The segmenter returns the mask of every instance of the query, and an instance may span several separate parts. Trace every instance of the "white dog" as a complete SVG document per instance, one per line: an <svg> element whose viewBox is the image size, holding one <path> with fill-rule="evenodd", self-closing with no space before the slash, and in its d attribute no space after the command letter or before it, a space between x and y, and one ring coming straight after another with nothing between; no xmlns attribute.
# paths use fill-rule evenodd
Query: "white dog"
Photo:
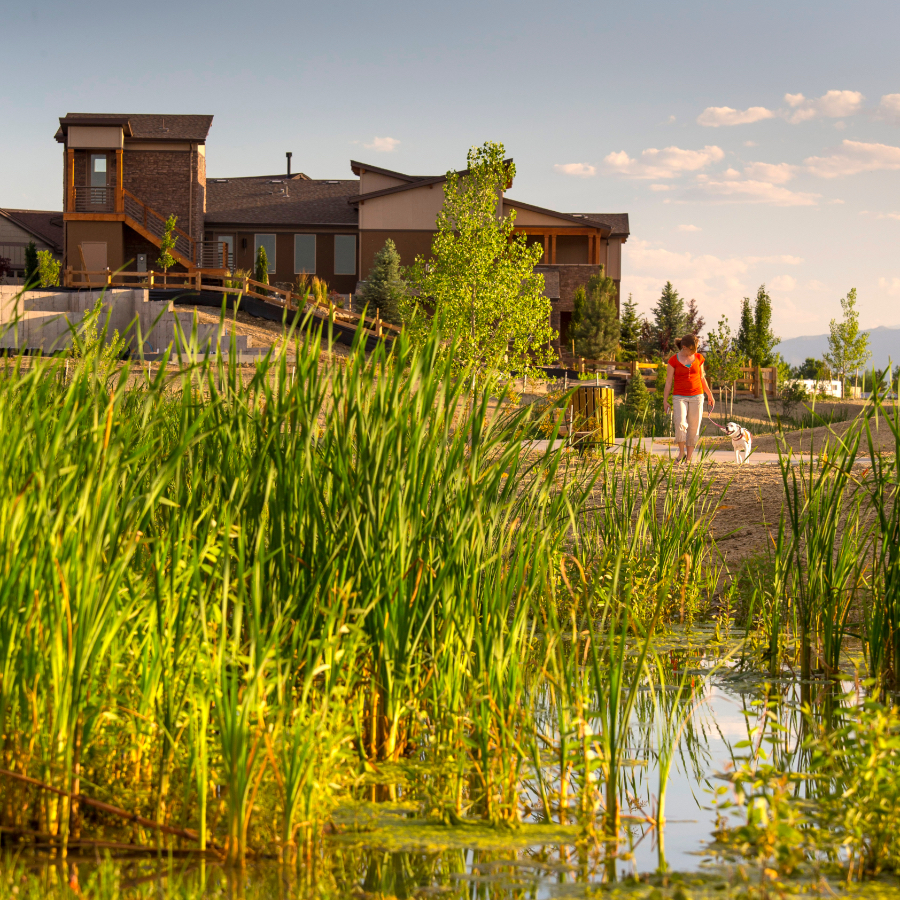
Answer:
<svg viewBox="0 0 900 900"><path fill-rule="evenodd" d="M735 454L736 463L743 464L750 454L752 446L752 437L748 430L740 426L734 422L729 422L724 431L731 439Z"/></svg>

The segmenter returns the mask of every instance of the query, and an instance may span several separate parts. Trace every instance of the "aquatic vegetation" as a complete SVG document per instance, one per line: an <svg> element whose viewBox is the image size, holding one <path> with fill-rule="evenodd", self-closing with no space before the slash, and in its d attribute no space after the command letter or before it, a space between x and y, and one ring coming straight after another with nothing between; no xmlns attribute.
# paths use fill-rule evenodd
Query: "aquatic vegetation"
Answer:
<svg viewBox="0 0 900 900"><path fill-rule="evenodd" d="M458 891L461 876L476 877L464 849L484 854L484 880L506 848L537 868L611 880L643 841L654 844L660 873L668 871L663 830L671 814L671 780L681 772L700 785L710 776L713 727L701 714L726 666L734 689L765 696L764 726L777 752L765 770L757 755L731 775L754 811L741 833L719 829L732 854L788 877L817 856L816 829L840 828L846 851L824 861L851 865L854 877L894 868L893 813L875 800L894 797L893 714L854 719L833 688L847 673L847 640L861 641L877 694L894 687L897 562L896 458L883 457L865 474L854 464L862 429L828 450L827 464L798 468L784 461L785 511L744 629L693 631L728 576L709 533L729 485L643 454L635 442L583 459L551 449L536 453L520 439L527 427L556 433L559 407L495 409L496 387L454 377L437 335L415 352L402 338L367 355L360 344L337 366L320 354L325 333L294 337L294 373L275 352L248 373L220 359L200 360L184 334L181 367L159 367L151 379L127 362L98 378L91 351L67 372L64 361L46 360L28 370L10 358L0 381L0 423L7 451L0 459L0 823L3 845L39 850L60 865L35 876L50 897L85 855L95 858L82 882L94 896L151 896L153 888L95 860L105 850L156 861L186 858L185 866L251 872L268 860L310 896L346 896L355 887L407 896L426 883ZM792 712L779 687L799 659L808 701L817 669L831 685L820 722ZM789 716L796 716L796 753L777 732ZM202 880L185 879L182 896L200 896ZM859 767L872 772L870 785L854 784Z"/></svg>

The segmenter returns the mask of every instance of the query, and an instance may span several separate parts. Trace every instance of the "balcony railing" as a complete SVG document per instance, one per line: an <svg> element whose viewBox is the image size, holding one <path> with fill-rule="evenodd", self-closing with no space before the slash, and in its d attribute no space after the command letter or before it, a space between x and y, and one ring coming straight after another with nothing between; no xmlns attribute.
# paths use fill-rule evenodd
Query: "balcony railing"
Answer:
<svg viewBox="0 0 900 900"><path fill-rule="evenodd" d="M79 213L106 212L116 212L115 196L116 190L113 186L100 187L80 186L74 186L74 211Z"/></svg>
<svg viewBox="0 0 900 900"><path fill-rule="evenodd" d="M217 241L203 241L196 244L197 257L196 266L205 269L220 269L232 272L234 268L234 252L230 251L227 242Z"/></svg>

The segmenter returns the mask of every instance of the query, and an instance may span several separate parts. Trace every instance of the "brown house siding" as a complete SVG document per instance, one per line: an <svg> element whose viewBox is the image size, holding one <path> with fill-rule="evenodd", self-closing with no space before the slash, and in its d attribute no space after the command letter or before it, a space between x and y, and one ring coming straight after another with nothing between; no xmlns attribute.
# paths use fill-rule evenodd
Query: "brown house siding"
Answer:
<svg viewBox="0 0 900 900"><path fill-rule="evenodd" d="M276 271L269 274L270 283L288 285L295 283L294 262L294 234L316 234L316 277L325 280L331 289L343 294L353 293L359 277L356 273L349 275L334 275L334 234L356 234L353 230L325 232L299 228L287 232L261 226L252 232L235 231L235 248L236 267L252 272L255 267L255 234L276 234ZM225 226L209 228L208 235L233 233Z"/></svg>
<svg viewBox="0 0 900 900"><path fill-rule="evenodd" d="M374 262L374 256L384 245L385 241L389 238L393 240L400 255L402 265L407 266L412 264L416 256L421 255L425 257L430 257L433 237L435 232L429 231L364 231L360 232L361 254L361 271L359 276L361 280L367 278Z"/></svg>

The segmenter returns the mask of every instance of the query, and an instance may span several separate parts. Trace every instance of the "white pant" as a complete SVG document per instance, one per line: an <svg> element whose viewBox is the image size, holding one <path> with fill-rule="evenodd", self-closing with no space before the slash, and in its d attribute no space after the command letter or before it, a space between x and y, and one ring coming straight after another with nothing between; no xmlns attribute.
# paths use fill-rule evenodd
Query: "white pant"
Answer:
<svg viewBox="0 0 900 900"><path fill-rule="evenodd" d="M673 395L672 400L674 415L674 425L676 443L683 443L690 447L696 446L699 436L700 425L703 415L704 394L691 396Z"/></svg>

